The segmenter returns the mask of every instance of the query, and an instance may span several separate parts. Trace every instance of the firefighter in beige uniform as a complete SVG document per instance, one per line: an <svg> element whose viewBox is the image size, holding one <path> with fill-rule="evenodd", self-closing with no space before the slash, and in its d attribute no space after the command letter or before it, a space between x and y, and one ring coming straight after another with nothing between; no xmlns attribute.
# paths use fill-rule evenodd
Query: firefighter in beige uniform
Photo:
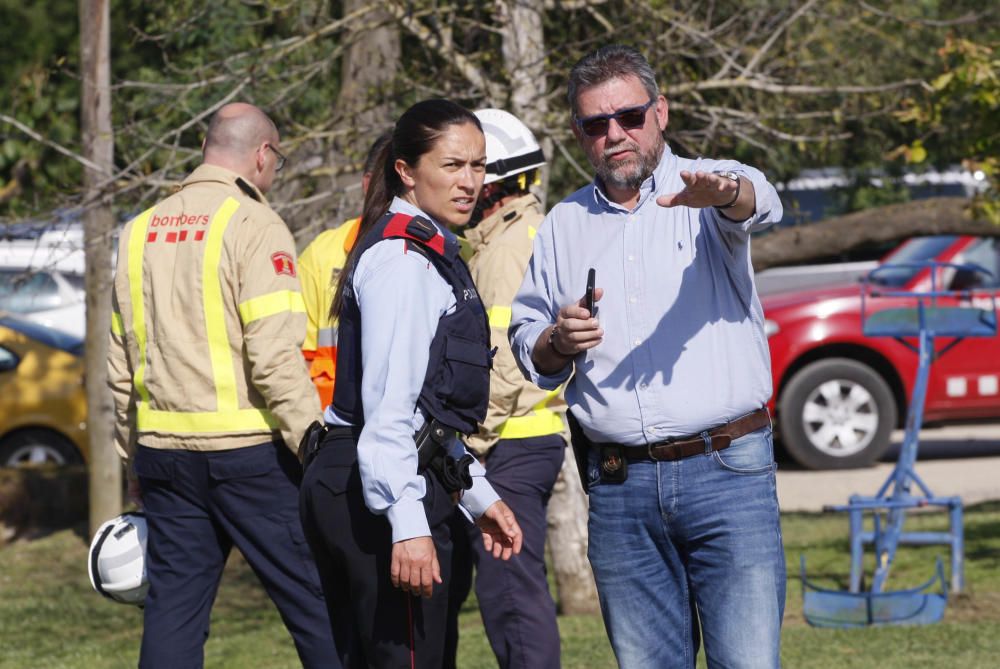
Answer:
<svg viewBox="0 0 1000 669"><path fill-rule="evenodd" d="M464 234L474 253L467 263L489 317L492 344L498 348L493 362L488 413L478 433L465 439L467 447L485 462L487 479L515 513L525 535L521 553L505 562L489 559L471 524L457 514L452 524L455 547L450 595L447 655L452 667L457 641L457 613L470 588L472 564L476 566L476 594L487 634L501 669L516 668L545 669L560 666L560 643L555 606L547 585L544 558L547 503L561 467L566 447L564 419L566 407L559 391L547 392L525 380L511 353L506 334L511 315L511 306L532 253L534 235L543 218L540 201L528 191L545 159L531 131L514 116L497 108L476 111L486 137L487 173L479 204L484 219Z"/></svg>
<svg viewBox="0 0 1000 669"><path fill-rule="evenodd" d="M129 465L131 491L141 497L149 528L147 565L150 588L145 604L140 667L201 667L211 608L226 560L233 545L243 554L278 607L305 667L337 666L336 654L318 576L302 532L297 506L301 467L293 454L307 425L320 417L319 403L300 352L305 323L292 235L264 197L284 159L274 123L256 107L235 102L220 109L210 123L203 148L205 160L172 195L129 222L121 233L114 290L109 379L115 401L117 446Z"/></svg>

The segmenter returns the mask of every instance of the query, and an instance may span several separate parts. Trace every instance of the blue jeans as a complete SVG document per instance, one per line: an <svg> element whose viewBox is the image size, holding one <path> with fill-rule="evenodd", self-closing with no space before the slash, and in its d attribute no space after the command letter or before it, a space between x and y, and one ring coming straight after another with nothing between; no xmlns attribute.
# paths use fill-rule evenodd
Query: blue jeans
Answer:
<svg viewBox="0 0 1000 669"><path fill-rule="evenodd" d="M693 668L701 637L709 668L769 669L779 666L780 629L785 601L785 571L775 479L771 430L766 428L735 440L728 449L671 462L630 462L625 484L600 483L597 456L591 451L588 474L590 488L589 557L592 565L607 633L621 669Z"/></svg>

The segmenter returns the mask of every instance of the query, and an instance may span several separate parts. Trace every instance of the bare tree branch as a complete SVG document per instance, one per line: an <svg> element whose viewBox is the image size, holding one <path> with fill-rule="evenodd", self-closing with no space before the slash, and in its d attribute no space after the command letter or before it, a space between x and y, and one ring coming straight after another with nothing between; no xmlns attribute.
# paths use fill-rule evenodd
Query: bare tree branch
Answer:
<svg viewBox="0 0 1000 669"><path fill-rule="evenodd" d="M42 144L51 148L61 154L70 158L84 166L94 171L106 174L105 168L76 153L42 136L30 128L19 121L5 114L0 114L0 120L8 124L13 126L34 140Z"/></svg>

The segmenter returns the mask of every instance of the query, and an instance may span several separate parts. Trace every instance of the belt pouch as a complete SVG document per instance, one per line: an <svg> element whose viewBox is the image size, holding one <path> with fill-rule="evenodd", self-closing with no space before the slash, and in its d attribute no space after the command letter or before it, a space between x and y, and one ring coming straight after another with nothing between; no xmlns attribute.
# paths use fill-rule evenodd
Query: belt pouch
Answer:
<svg viewBox="0 0 1000 669"><path fill-rule="evenodd" d="M600 447L600 480L604 483L613 483L617 484L624 483L627 479L627 461L624 455L624 449L621 445L613 444L602 444Z"/></svg>

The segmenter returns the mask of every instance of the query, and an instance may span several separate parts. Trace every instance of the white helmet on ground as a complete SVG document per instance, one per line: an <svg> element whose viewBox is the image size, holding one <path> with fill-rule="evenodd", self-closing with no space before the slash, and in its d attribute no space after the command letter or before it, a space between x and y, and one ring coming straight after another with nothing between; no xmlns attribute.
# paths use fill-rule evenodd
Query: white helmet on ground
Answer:
<svg viewBox="0 0 1000 669"><path fill-rule="evenodd" d="M544 155L532 132L515 116L503 110L497 109L483 109L475 112L482 126L486 140L487 164L484 184L492 183L543 165L545 161Z"/></svg>
<svg viewBox="0 0 1000 669"><path fill-rule="evenodd" d="M95 535L90 547L88 563L88 568L91 584L98 593L117 602L142 606L149 587L146 570L146 551L148 530L145 515L141 513L128 512L116 517L102 524Z"/></svg>

